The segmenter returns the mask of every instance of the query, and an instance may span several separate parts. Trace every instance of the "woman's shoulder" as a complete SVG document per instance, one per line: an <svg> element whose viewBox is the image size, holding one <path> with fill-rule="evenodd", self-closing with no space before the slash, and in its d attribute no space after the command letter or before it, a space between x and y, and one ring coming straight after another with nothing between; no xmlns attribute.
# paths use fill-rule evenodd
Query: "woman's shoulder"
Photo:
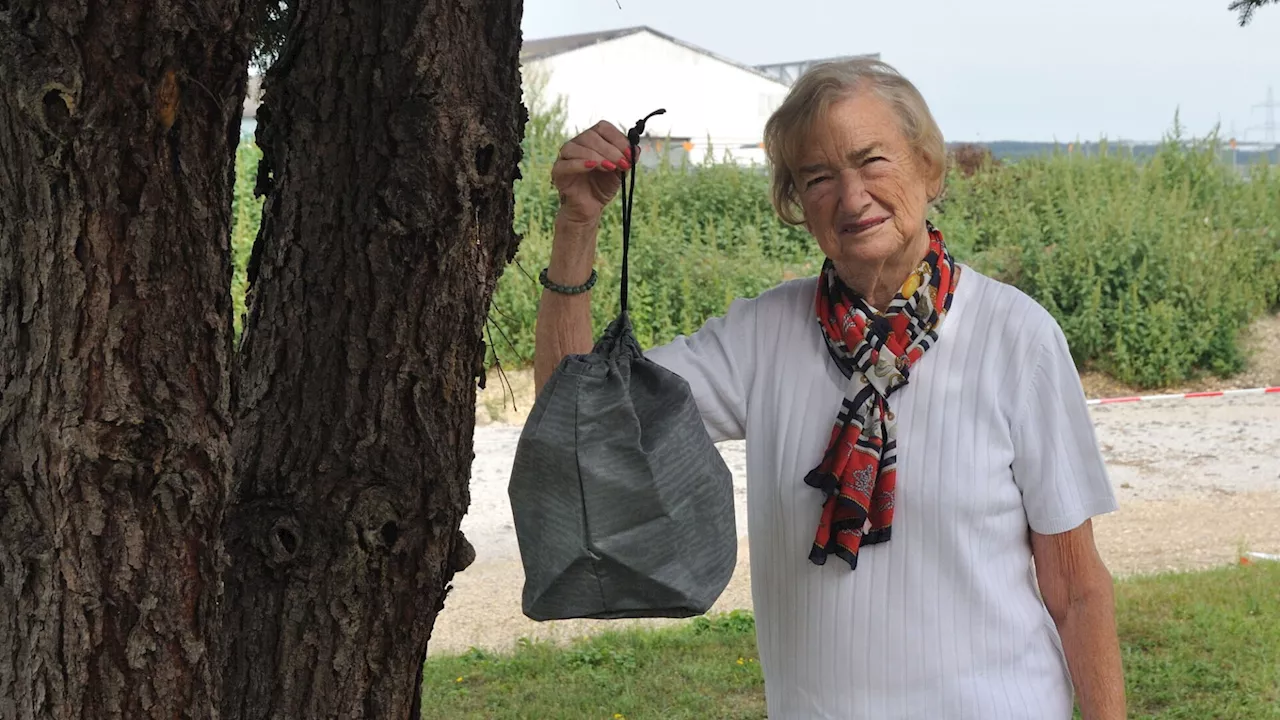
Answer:
<svg viewBox="0 0 1280 720"><path fill-rule="evenodd" d="M735 316L740 319L750 318L757 326L770 327L798 318L806 318L813 313L817 276L786 279L752 296L739 297L732 302L726 314L730 318Z"/></svg>
<svg viewBox="0 0 1280 720"><path fill-rule="evenodd" d="M1026 292L1013 284L983 273L971 266L962 264L958 294L962 293L965 304L963 311L966 323L1009 349L1037 350L1047 345L1054 345L1062 335L1062 330L1057 320L1047 308Z"/></svg>
<svg viewBox="0 0 1280 720"><path fill-rule="evenodd" d="M754 300L758 303L758 306L768 312L793 312L800 310L807 312L812 310L816 289L817 276L807 276L795 278L785 279L779 283L759 293Z"/></svg>

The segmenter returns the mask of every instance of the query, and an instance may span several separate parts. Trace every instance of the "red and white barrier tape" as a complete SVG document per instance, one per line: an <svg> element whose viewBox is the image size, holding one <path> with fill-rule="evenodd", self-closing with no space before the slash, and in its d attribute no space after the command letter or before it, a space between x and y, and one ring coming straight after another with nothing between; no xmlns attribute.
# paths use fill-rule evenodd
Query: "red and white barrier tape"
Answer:
<svg viewBox="0 0 1280 720"><path fill-rule="evenodd" d="M1144 401L1222 397L1241 395L1262 394L1280 394L1280 387L1260 387L1257 388L1173 394L1121 397L1101 399L1092 399L1087 401L1087 405L1101 405L1125 403Z"/></svg>

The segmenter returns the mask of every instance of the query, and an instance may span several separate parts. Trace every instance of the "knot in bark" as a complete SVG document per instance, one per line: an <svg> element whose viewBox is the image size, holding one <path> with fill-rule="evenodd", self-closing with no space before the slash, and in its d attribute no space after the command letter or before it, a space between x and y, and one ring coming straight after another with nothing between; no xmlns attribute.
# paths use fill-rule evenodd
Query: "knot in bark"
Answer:
<svg viewBox="0 0 1280 720"><path fill-rule="evenodd" d="M263 549L264 553L272 564L278 566L287 564L295 560L301 552L303 537L300 525L292 515L282 515L271 525L266 537Z"/></svg>
<svg viewBox="0 0 1280 720"><path fill-rule="evenodd" d="M37 106L33 108L37 113L42 125L51 135L65 139L70 133L71 121L76 112L77 106L74 89L58 82L51 82L46 84L41 88L39 101Z"/></svg>
<svg viewBox="0 0 1280 720"><path fill-rule="evenodd" d="M350 519L355 527L359 544L366 552L377 553L389 553L394 552L404 533L402 519L403 515L392 491L385 486L375 485L364 488L358 494L351 510Z"/></svg>

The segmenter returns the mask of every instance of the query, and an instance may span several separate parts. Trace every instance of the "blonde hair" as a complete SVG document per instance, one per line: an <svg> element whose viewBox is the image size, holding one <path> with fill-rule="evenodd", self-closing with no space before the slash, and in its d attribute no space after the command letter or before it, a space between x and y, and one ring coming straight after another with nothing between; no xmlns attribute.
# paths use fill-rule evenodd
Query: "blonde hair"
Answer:
<svg viewBox="0 0 1280 720"><path fill-rule="evenodd" d="M915 86L890 65L874 58L860 57L822 63L806 71L794 84L783 102L768 119L764 133L766 154L772 173L771 200L776 211L784 222L797 225L803 223L794 175L797 156L816 120L824 117L833 103L867 89L886 101L897 114L901 131L918 158L931 173L931 204L942 195L946 174L946 151L943 136L924 99Z"/></svg>

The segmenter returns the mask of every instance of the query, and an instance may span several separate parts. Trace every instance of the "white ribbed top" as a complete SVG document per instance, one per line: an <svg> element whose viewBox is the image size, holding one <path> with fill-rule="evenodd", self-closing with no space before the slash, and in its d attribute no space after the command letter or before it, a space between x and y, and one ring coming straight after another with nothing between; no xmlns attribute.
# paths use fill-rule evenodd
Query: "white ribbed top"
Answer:
<svg viewBox="0 0 1280 720"><path fill-rule="evenodd" d="M889 399L899 419L897 496L891 541L861 549L856 571L833 555L822 568L808 561L822 502L822 494L802 481L826 450L846 382L824 346L813 310L816 277L791 281L750 300L736 300L723 318L710 319L698 332L645 354L688 379L713 440L746 439L748 524L753 600L770 719L951 718L1066 720L1072 716L1072 690L1057 631L1038 594L1031 566L1029 527L1044 534L1065 531L1117 506L1066 341L1052 316L1021 291L964 267L950 313L940 329L939 340L911 371L910 384Z"/></svg>

